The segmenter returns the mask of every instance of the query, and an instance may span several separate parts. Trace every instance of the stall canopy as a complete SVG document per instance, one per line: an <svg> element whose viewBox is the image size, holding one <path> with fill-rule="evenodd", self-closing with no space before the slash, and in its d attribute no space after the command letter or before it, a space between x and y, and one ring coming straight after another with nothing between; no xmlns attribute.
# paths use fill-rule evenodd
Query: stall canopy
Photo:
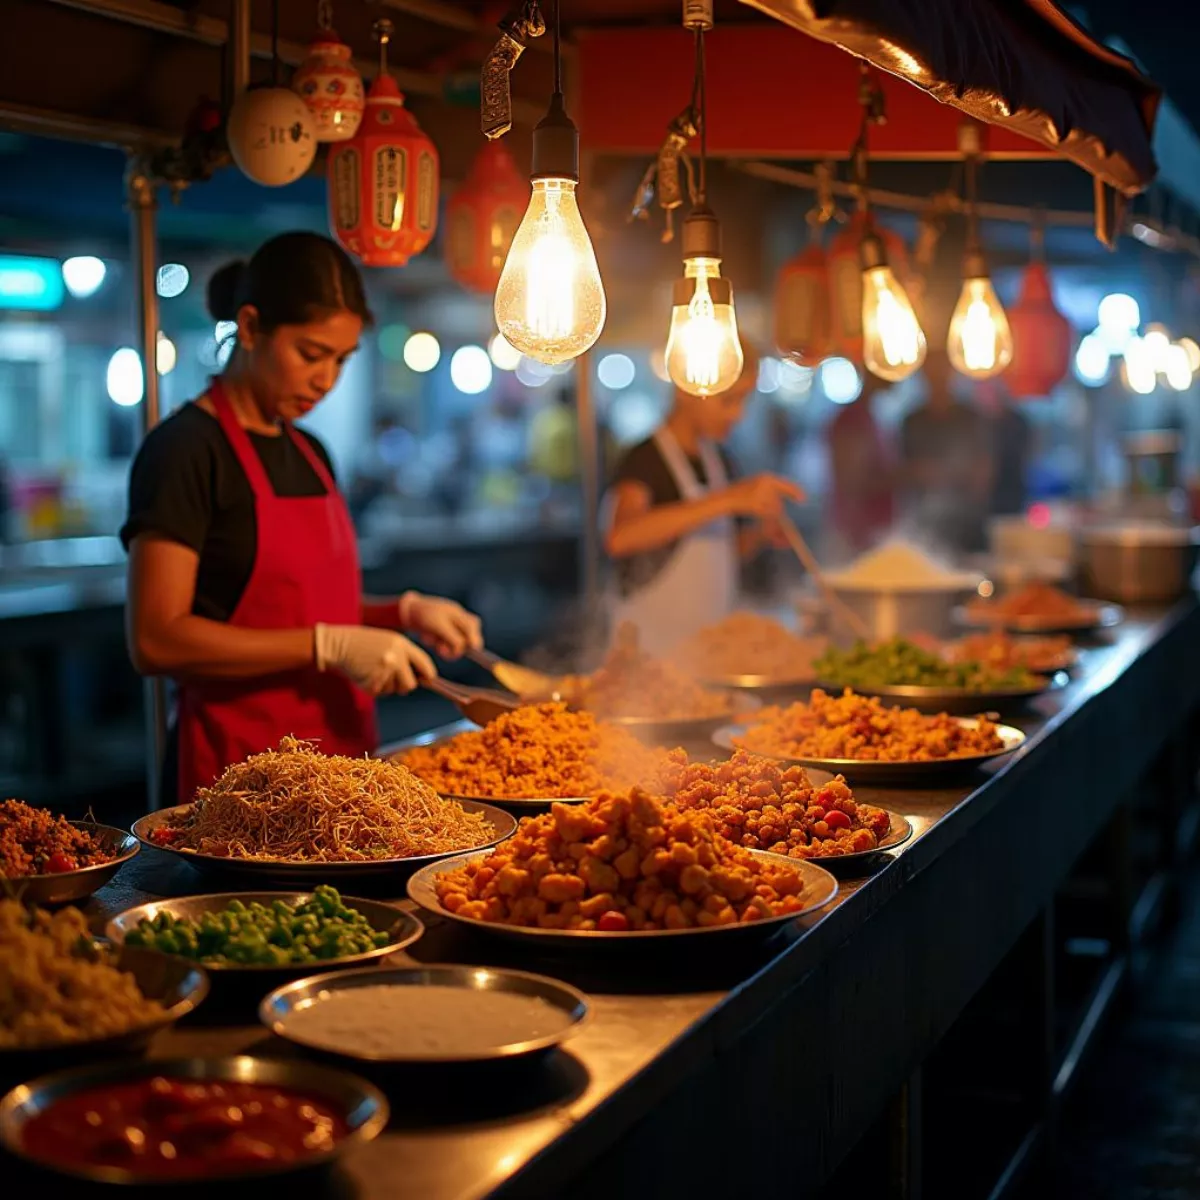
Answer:
<svg viewBox="0 0 1200 1200"><path fill-rule="evenodd" d="M1009 129L1070 159L1127 196L1146 188L1157 173L1150 140L1160 92L1129 60L1094 41L1049 0L921 0L920 4L881 0L741 0L810 36L836 45L921 88L937 99L989 124Z"/></svg>

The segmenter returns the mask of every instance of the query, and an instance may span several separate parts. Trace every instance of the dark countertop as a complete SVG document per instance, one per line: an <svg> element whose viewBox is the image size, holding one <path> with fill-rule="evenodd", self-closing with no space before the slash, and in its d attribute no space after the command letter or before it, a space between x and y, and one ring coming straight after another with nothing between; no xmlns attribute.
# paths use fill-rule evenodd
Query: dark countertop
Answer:
<svg viewBox="0 0 1200 1200"><path fill-rule="evenodd" d="M571 1194L598 1195L604 1152L690 1102L685 1093L700 1074L761 1067L768 1031L781 1063L803 1053L810 1082L784 1081L801 1089L805 1109L759 1113L765 1148L794 1121L809 1134L789 1149L789 1163L812 1179L824 1178L878 1110L885 1087L896 1087L945 1029L1085 847L1177 720L1200 704L1200 611L1190 598L1169 612L1133 617L1106 639L1085 650L1081 669L1066 688L1046 695L1018 723L1030 736L1021 751L953 787L855 790L861 798L907 814L917 834L867 879L845 880L835 903L760 946L665 955L547 960L429 919L427 935L403 959L510 965L565 978L590 994L595 1019L568 1048L528 1071L394 1081L388 1089L397 1111L386 1135L349 1155L344 1167L361 1200L401 1195L464 1200L496 1191L517 1195L558 1195L586 1173L589 1185ZM145 851L92 901L96 920L144 899L219 889L161 852ZM158 1035L151 1054L288 1053L255 1025L197 1023ZM849 1055L841 1042L864 1018L875 1022L884 1040L871 1056ZM823 1013L824 1036L812 1042L802 1029L805 1012ZM668 1167L645 1162L647 1190ZM719 1160L713 1159L712 1188L728 1184ZM736 1129L741 1117L731 1112L720 1117ZM901 947L896 928L910 931Z"/></svg>

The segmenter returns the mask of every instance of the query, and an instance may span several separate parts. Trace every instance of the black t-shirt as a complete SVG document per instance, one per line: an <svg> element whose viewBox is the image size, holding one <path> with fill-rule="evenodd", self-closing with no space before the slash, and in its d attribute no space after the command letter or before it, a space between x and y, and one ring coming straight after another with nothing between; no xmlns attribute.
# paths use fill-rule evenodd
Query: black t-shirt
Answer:
<svg viewBox="0 0 1200 1200"><path fill-rule="evenodd" d="M128 519L119 534L127 550L135 536L149 531L192 548L200 555L192 614L220 621L229 620L250 578L258 545L253 490L216 418L194 403L185 405L148 434L134 461L130 475ZM277 436L246 431L277 496L297 498L324 495L325 488L302 452L285 433ZM317 439L302 431L332 475L333 469L327 451Z"/></svg>
<svg viewBox="0 0 1200 1200"><path fill-rule="evenodd" d="M640 483L649 490L653 507L676 503L684 498L654 438L649 438L626 451L619 461L613 476L613 484L629 481ZM676 543L651 551L615 560L615 573L620 595L626 596L648 585L662 570L673 554ZM705 487L709 484L702 459L687 456L698 483ZM732 457L724 447L717 446L728 479L733 482L737 473Z"/></svg>

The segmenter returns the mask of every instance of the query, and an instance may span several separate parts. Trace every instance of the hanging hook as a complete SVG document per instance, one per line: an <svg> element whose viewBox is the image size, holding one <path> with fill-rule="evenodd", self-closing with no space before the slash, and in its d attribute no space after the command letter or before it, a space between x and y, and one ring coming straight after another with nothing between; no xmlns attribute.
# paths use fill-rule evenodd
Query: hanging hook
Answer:
<svg viewBox="0 0 1200 1200"><path fill-rule="evenodd" d="M374 21L372 28L372 33L379 46L379 72L381 76L388 74L388 47L395 33L394 23L389 18L379 18Z"/></svg>

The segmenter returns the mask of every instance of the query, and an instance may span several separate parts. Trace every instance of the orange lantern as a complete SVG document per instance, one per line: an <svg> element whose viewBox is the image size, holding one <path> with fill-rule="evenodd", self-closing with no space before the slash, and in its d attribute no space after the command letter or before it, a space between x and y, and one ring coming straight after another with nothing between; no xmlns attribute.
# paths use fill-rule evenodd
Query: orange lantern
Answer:
<svg viewBox="0 0 1200 1200"><path fill-rule="evenodd" d="M903 238L881 225L871 222L860 212L855 214L844 230L834 238L829 251L827 265L830 306L830 351L859 364L863 360L861 243L868 228L882 240L888 263L897 279L907 290L909 271L907 250Z"/></svg>
<svg viewBox="0 0 1200 1200"><path fill-rule="evenodd" d="M332 233L339 243L366 266L399 267L428 246L436 230L438 207L439 153L404 104L404 96L391 76L382 70L370 88L359 130L352 139L331 145L328 166L328 205Z"/></svg>
<svg viewBox="0 0 1200 1200"><path fill-rule="evenodd" d="M446 259L450 274L467 289L481 293L492 293L496 289L511 243L529 202L530 186L528 177L521 174L503 141L487 141L476 157L466 179L447 204Z"/></svg>
<svg viewBox="0 0 1200 1200"><path fill-rule="evenodd" d="M814 242L783 265L777 278L775 293L774 331L776 347L783 356L802 365L814 366L832 353L830 333L830 294L827 257L823 247Z"/></svg>
<svg viewBox="0 0 1200 1200"><path fill-rule="evenodd" d="M1070 365L1073 335L1069 321L1055 306L1048 271L1043 263L1034 261L1025 271L1018 301L1007 313L1013 340L1013 359L1004 376L1004 380L1012 396L1032 398L1047 396L1066 375Z"/></svg>

